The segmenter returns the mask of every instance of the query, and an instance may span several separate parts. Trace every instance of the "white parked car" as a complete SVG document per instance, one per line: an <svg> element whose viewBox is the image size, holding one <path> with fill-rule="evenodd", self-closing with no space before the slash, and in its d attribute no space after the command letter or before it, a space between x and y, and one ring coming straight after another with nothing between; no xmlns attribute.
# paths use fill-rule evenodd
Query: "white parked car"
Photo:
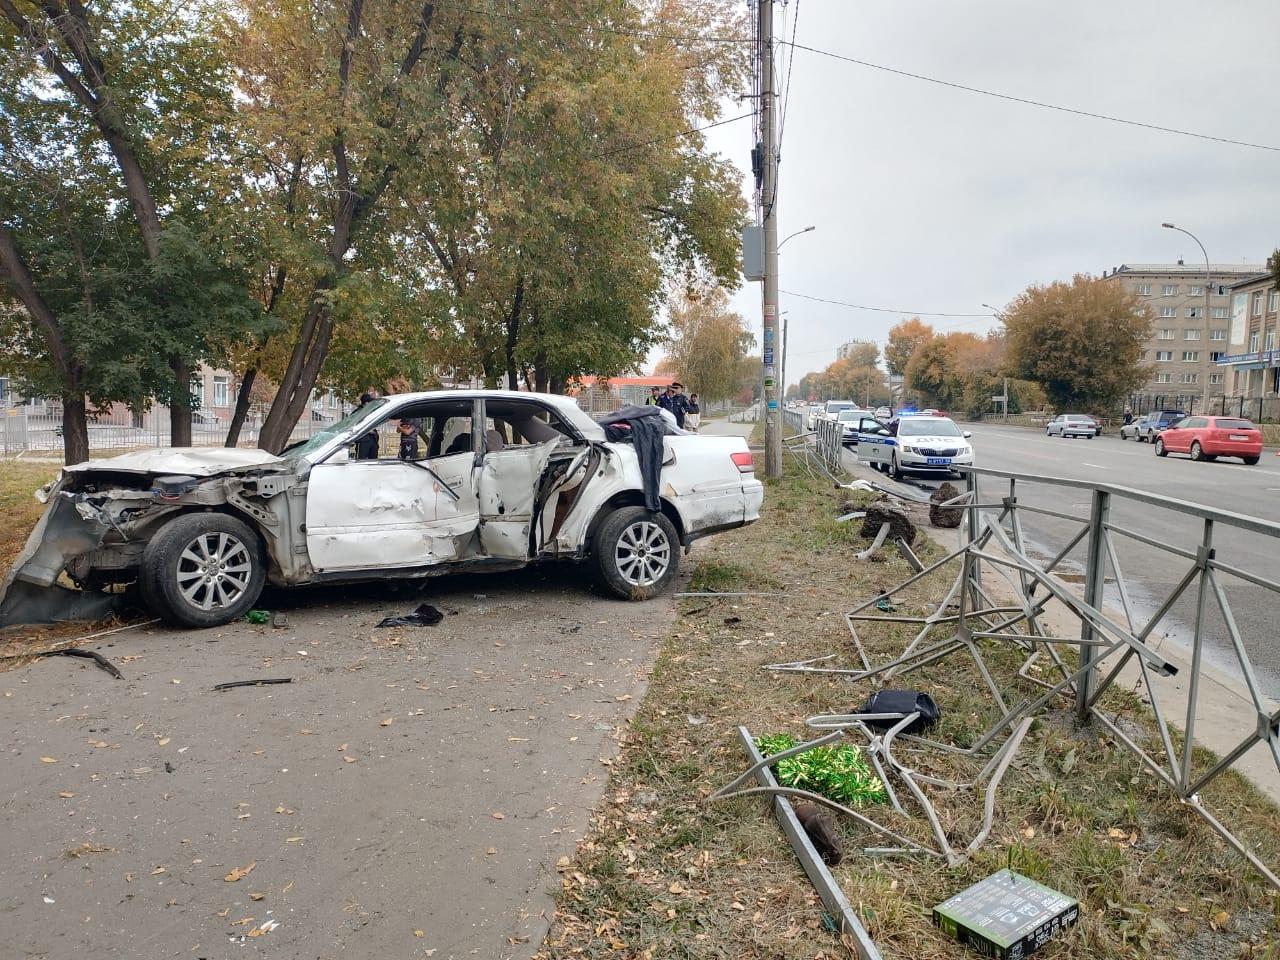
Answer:
<svg viewBox="0 0 1280 960"><path fill-rule="evenodd" d="M857 438L859 460L900 480L907 472L954 474L956 467L974 465L974 452L969 440L971 432L961 430L949 417L915 415L902 417L889 424L866 425Z"/></svg>
<svg viewBox="0 0 1280 960"><path fill-rule="evenodd" d="M620 598L648 599L668 587L676 573L681 548L699 538L756 521L764 497L744 438L677 434L661 437L660 511L647 510L638 453L633 443L608 441L604 428L564 396L502 391L441 391L380 398L276 456L261 450L206 448L158 449L69 466L38 494L49 506L7 576L0 599L0 625L100 616L113 604L115 585L137 583L142 599L157 615L180 625L203 627L235 621L254 605L266 581L279 586L424 577L454 570L510 570L546 557L587 561L602 585ZM387 429L405 418L417 424L422 445L415 458L399 459L397 437ZM377 459L353 459L355 443L382 425L383 440ZM57 584L65 574L80 590Z"/></svg>
<svg viewBox="0 0 1280 960"><path fill-rule="evenodd" d="M1091 440L1097 435L1098 429L1096 421L1089 415L1061 414L1046 424L1046 436L1075 437L1083 437Z"/></svg>

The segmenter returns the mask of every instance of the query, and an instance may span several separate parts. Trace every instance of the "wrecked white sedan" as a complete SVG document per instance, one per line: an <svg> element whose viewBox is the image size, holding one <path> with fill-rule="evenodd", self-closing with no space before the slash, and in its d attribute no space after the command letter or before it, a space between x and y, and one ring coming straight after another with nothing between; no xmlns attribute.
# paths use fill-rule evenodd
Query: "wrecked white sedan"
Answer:
<svg viewBox="0 0 1280 960"><path fill-rule="evenodd" d="M0 602L0 626L102 616L120 600L122 587L135 583L145 605L170 622L197 628L239 619L254 605L266 581L278 586L423 577L462 569L509 570L546 557L588 561L601 585L621 598L648 599L668 586L677 572L680 548L703 536L756 521L764 498L744 438L677 434L661 436L660 462L651 458L649 510L642 476L639 443L608 441L604 428L564 396L500 391L450 391L406 394L379 399L276 457L262 450L181 448L148 451L69 466L37 495L49 505L6 578ZM407 450L395 428L403 419L418 437ZM382 438L378 449L366 438L373 431Z"/></svg>

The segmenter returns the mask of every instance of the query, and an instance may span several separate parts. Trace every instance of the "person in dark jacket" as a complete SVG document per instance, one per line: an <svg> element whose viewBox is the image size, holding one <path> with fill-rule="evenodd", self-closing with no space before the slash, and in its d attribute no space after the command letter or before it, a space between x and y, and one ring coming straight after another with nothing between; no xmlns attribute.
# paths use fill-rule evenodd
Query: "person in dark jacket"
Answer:
<svg viewBox="0 0 1280 960"><path fill-rule="evenodd" d="M419 436L417 427L414 421L410 419L401 419L397 427L399 441L398 460L419 460Z"/></svg>
<svg viewBox="0 0 1280 960"><path fill-rule="evenodd" d="M688 397L683 394L683 384L674 381L670 388L671 394L669 407L678 425L683 430L689 407Z"/></svg>
<svg viewBox="0 0 1280 960"><path fill-rule="evenodd" d="M375 428L355 441L355 460L377 460L379 455L379 437ZM366 392L361 395L359 407L356 412L371 403L375 398L372 393Z"/></svg>

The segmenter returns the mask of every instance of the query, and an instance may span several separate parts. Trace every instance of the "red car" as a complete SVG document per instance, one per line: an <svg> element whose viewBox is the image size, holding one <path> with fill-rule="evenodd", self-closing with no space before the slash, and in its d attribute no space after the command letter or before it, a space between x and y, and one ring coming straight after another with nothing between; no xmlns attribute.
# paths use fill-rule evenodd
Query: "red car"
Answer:
<svg viewBox="0 0 1280 960"><path fill-rule="evenodd" d="M1246 464L1255 465L1259 462L1262 450L1262 436L1260 430L1248 420L1230 417L1193 416L1182 419L1158 434L1154 442L1154 449L1157 456L1165 457L1169 453L1188 453L1192 460L1213 460L1220 456L1240 457Z"/></svg>

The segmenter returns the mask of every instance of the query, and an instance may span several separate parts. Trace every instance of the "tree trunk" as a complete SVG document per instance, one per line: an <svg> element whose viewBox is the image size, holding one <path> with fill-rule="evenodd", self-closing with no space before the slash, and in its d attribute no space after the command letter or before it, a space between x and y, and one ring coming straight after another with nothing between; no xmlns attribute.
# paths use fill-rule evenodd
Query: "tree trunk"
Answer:
<svg viewBox="0 0 1280 960"><path fill-rule="evenodd" d="M517 369L515 361L515 348L519 339L519 326L523 308L524 280L520 275L516 282L511 312L506 319L506 337L504 343L504 355L508 389L517 390L519 385Z"/></svg>
<svg viewBox="0 0 1280 960"><path fill-rule="evenodd" d="M333 284L332 277L321 277L315 284L310 305L305 315L287 366L259 435L259 447L277 454L284 447L306 404L327 351L332 324L332 319L322 296Z"/></svg>
<svg viewBox="0 0 1280 960"><path fill-rule="evenodd" d="M225 447L232 448L236 447L251 404L251 393L256 380L257 372L256 367L247 369L241 381L237 394L235 407L224 444Z"/></svg>
<svg viewBox="0 0 1280 960"><path fill-rule="evenodd" d="M548 386L549 378L546 369L546 354L540 350L535 358L534 369L534 375L535 379L534 388L537 392L544 393L548 392Z"/></svg>
<svg viewBox="0 0 1280 960"><path fill-rule="evenodd" d="M82 394L74 397L63 397L62 432L64 451L64 461L68 466L89 460L89 443L87 429L87 416L86 403Z"/></svg>
<svg viewBox="0 0 1280 960"><path fill-rule="evenodd" d="M170 357L169 364L175 382L169 407L170 421L170 447L188 447L192 445L192 414L190 394L191 372L186 360L175 355Z"/></svg>
<svg viewBox="0 0 1280 960"><path fill-rule="evenodd" d="M566 389L566 380L562 377L556 377L554 376L549 378L549 384L548 388L549 392L556 394L564 394Z"/></svg>

